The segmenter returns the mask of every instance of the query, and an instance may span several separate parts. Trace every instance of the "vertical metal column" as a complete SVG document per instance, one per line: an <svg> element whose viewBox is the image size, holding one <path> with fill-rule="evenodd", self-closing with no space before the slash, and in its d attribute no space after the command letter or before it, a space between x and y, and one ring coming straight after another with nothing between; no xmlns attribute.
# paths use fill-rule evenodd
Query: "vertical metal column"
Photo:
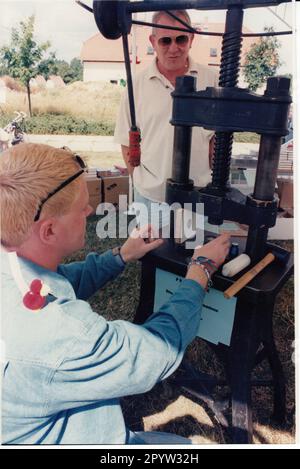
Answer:
<svg viewBox="0 0 300 469"><path fill-rule="evenodd" d="M189 182L190 162L192 134L192 127L184 126L175 126L174 131L173 157L172 168L172 181L176 183L185 185L190 183ZM175 91L179 93L188 93L196 91L195 82L195 78L191 76L183 76L177 78L176 81Z"/></svg>
<svg viewBox="0 0 300 469"><path fill-rule="evenodd" d="M255 199L263 201L272 201L274 196L275 187L277 174L277 170L279 162L282 137L263 135L261 137L259 151L255 183L253 197Z"/></svg>
<svg viewBox="0 0 300 469"><path fill-rule="evenodd" d="M257 206L262 206L275 203L274 198L275 187L280 154L282 135L261 135L259 151L254 191L252 196L248 198L248 203ZM255 263L265 255L265 246L267 241L268 231L268 227L253 227L249 226L248 237L247 239L246 252ZM273 77L268 79L265 95L270 96L289 96L290 80L284 77ZM286 113L283 117L287 122L288 114L288 107Z"/></svg>
<svg viewBox="0 0 300 469"><path fill-rule="evenodd" d="M240 59L242 44L242 36L243 8L235 6L227 10L225 30L223 37L221 63L219 81L219 86L224 87L235 87L238 82L240 63ZM225 192L229 182L230 168L232 148L233 138L233 133L221 132L216 132L213 164L212 181L210 187L214 190Z"/></svg>

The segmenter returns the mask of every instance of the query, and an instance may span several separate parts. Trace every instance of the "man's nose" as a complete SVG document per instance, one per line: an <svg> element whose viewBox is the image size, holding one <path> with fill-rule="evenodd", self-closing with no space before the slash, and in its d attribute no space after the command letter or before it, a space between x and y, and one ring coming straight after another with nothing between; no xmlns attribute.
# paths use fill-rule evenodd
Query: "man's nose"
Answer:
<svg viewBox="0 0 300 469"><path fill-rule="evenodd" d="M175 39L172 39L172 41L169 47L169 51L176 51L178 50L178 46Z"/></svg>

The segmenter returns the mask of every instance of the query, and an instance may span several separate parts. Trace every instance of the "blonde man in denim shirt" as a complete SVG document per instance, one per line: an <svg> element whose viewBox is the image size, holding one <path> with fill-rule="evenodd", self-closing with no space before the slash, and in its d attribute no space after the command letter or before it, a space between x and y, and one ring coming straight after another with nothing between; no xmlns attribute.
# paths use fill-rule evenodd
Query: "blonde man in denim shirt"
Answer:
<svg viewBox="0 0 300 469"><path fill-rule="evenodd" d="M86 219L91 210L81 161L69 151L36 144L20 144L2 154L0 162L1 217L2 313L2 340L6 344L2 375L2 444L98 444L189 443L179 436L155 432L135 434L126 428L119 401L119 397L147 392L158 382L172 374L181 362L185 349L195 336L199 325L201 308L207 282L206 274L199 264L189 267L186 279L170 300L142 326L120 320L109 322L92 310L87 299L106 283L121 273L128 262L136 260L160 245L163 241L151 239L146 243L142 231L138 237L129 238L117 252L110 250L102 254L90 253L84 262L77 262L66 265L60 265L63 258L84 246ZM217 266L223 262L228 251L229 237L224 235L194 252L210 258ZM35 303L28 302L28 293L24 294L24 285L31 286L30 299L39 294L43 301L38 310ZM37 293L33 288L33 280L42 284L44 289ZM151 228L146 228L147 232L151 238Z"/></svg>

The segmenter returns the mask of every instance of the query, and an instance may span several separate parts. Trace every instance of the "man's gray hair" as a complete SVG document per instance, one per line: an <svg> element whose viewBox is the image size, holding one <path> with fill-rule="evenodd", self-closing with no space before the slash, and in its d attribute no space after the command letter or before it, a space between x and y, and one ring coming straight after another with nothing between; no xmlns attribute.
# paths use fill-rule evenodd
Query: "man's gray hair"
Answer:
<svg viewBox="0 0 300 469"><path fill-rule="evenodd" d="M170 14L171 13L176 16L183 17L184 17L184 21L190 26L192 26L191 21L191 19L187 10L170 10ZM167 16L175 21L175 19L170 16L166 11L161 10L154 13L152 19L152 23L157 24L159 20L162 15L167 15ZM152 34L155 35L156 33L156 29L154 26L152 29ZM184 28L184 25L181 26Z"/></svg>

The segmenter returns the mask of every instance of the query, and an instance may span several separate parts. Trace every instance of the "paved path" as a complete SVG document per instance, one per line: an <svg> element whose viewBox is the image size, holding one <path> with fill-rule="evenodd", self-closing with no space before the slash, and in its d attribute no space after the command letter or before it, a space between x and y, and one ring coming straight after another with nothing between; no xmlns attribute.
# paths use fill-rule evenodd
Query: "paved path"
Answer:
<svg viewBox="0 0 300 469"><path fill-rule="evenodd" d="M120 146L113 141L113 137L99 136L71 135L36 135L30 134L28 137L30 142L35 143L43 143L55 146L55 147L68 146L74 151L101 152L116 152L120 151ZM254 143L234 143L232 152L233 156L249 155L253 156L257 155L259 145Z"/></svg>

